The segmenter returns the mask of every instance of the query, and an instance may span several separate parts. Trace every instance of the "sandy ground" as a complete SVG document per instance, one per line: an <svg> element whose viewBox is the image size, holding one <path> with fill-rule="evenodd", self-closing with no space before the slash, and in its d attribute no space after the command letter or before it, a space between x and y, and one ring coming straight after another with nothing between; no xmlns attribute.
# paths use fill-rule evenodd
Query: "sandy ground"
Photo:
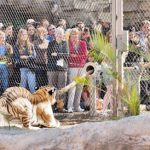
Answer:
<svg viewBox="0 0 150 150"><path fill-rule="evenodd" d="M101 113L98 115L94 117L90 117L89 114L89 112L84 112L80 113L59 113L55 114L55 116L61 123L61 127L59 127L63 129L71 127L83 122L97 122L101 121L100 122L105 120L109 120L111 119L110 112L107 113L109 114L102 115L102 113ZM3 128L3 127L9 129L10 131L12 127L17 127L22 128L22 125L20 121L18 120L13 120L10 122L6 121L3 116L3 115L0 114L0 128L1 129ZM150 114L150 112L149 111L145 111L145 107L146 106L142 105L140 107L141 113L139 114ZM0 135L1 134L1 130L0 129L0 131ZM16 131L17 133L17 130Z"/></svg>

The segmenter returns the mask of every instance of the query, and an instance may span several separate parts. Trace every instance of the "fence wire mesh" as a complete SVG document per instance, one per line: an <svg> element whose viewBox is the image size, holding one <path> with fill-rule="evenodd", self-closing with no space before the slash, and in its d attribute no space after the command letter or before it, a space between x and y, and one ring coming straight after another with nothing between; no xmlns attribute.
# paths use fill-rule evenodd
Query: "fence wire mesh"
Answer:
<svg viewBox="0 0 150 150"><path fill-rule="evenodd" d="M0 95L9 87L16 86L21 86L27 88L30 92L34 92L36 87L52 84L59 89L65 86L71 82L75 76L83 74L83 67L86 62L91 61L88 55L88 51L90 50L90 42L89 38L92 31L97 30L106 35L110 29L111 17L111 0L99 0L101 1L93 0L51 0L1 0L0 3L0 75ZM90 104L89 105L90 92L88 86L81 87L77 87L69 91L69 93L57 99L62 99L66 109L70 112L77 111L89 110ZM102 107L102 100L106 92L106 86L103 82L101 87L97 87L94 94L96 99L99 99L97 106L101 111ZM77 39L80 33L80 45L74 44L79 41ZM58 111L58 103L54 110Z"/></svg>
<svg viewBox="0 0 150 150"><path fill-rule="evenodd" d="M140 96L141 103L144 104L149 105L149 64L148 66L149 60L149 35L150 23L149 21L150 17L150 13L149 9L150 1L146 0L133 0L127 1L129 0L124 0L124 29L129 31L129 36L130 50L126 58L125 65L125 74L131 73L130 74L135 84L137 84L138 89Z"/></svg>
<svg viewBox="0 0 150 150"><path fill-rule="evenodd" d="M91 61L89 56L88 56L82 52L78 55L86 55L81 59L85 62L80 61L69 54L72 54L72 44L69 43L71 33L73 28L77 28L77 31L73 30L74 34L78 34L78 31L80 32L80 39L85 42L88 52L91 48L91 45L89 37L92 31L97 30L101 32L105 36L111 38L110 29L111 31L112 9L112 0L83 0L35 0L0 0L0 35L1 39L0 54L0 68L1 72L0 87L0 94L2 94L6 88L14 86L22 86L33 92L35 91L35 87L43 86L48 84L52 84L58 88L61 88L68 84L72 81L75 75L81 75L84 64L86 62ZM140 94L141 103L148 105L149 103L149 85L149 64L148 66L149 58L149 31L150 25L149 18L150 14L149 7L150 3L149 0L124 0L123 6L124 10L124 30L129 30L129 37L130 49L124 62L125 80L127 75L131 76L130 80L135 81L133 84L137 84L138 90ZM64 99L64 103L66 108L70 106L70 112L73 112L72 108L74 105L79 112L83 110L77 108L81 101L81 107L89 110L89 103L85 101L89 98L90 91L86 85L82 90L81 86L78 91L79 99L75 105L74 103L74 99L71 98L75 96L74 90L70 92L70 101L68 105L69 93L58 99ZM103 99L110 99L112 92L111 86L109 84L102 82L101 86L97 88L97 96L100 104ZM65 46L65 42L61 44L54 43L55 39L62 41L66 41L66 49ZM62 31L65 33L65 37L61 38ZM58 51L61 57L53 52ZM101 82L104 78L101 74L100 78ZM73 37L74 44L76 37ZM63 66L65 63L70 65ZM75 50L79 50L76 46ZM67 49L68 47L68 51L64 51ZM103 105L108 105L107 103Z"/></svg>

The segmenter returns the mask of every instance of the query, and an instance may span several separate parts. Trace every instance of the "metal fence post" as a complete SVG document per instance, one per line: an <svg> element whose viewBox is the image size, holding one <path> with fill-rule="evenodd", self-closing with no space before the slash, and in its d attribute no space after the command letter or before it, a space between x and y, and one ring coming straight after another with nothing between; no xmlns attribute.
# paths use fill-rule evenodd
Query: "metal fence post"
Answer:
<svg viewBox="0 0 150 150"><path fill-rule="evenodd" d="M128 50L128 31L123 31L123 0L112 0L112 27L113 43L113 47L115 51L116 56L116 60L114 68L114 72L115 70L121 77L121 82L119 86L119 82L116 80L114 80L113 92L114 94L113 108L113 112L114 116L119 116L119 117L123 115L123 108L121 99L118 96L118 92L119 88L123 88L124 79L124 75L123 64L125 60L126 54L125 52Z"/></svg>
<svg viewBox="0 0 150 150"><path fill-rule="evenodd" d="M121 77L121 86L119 87L123 88L123 77L124 73L123 72L123 68L124 58L122 58L122 53L124 49L127 50L128 44L128 32L124 31L123 30L123 0L112 0L112 43L116 57L116 61L113 70L118 73ZM118 97L119 84L118 80L115 80L114 78L113 87L113 98L114 96L113 103L113 115L116 116L120 116L122 113L122 103L120 99Z"/></svg>
<svg viewBox="0 0 150 150"><path fill-rule="evenodd" d="M117 42L116 40L117 38L116 39L117 35L117 7L116 9L117 5L117 0L112 0L112 45L114 49L114 52L116 56L116 60L113 70L117 72L118 72L118 59L117 61L118 57ZM114 79L113 84L113 116L117 116L117 101L118 85L118 81Z"/></svg>

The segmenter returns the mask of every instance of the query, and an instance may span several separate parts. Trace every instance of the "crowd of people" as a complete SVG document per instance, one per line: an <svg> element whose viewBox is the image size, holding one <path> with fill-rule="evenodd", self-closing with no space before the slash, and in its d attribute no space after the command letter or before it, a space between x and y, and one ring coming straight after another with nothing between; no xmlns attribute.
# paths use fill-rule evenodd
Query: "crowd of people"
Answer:
<svg viewBox="0 0 150 150"><path fill-rule="evenodd" d="M89 61L95 61L88 55L88 51L92 48L92 44L90 40L90 33L95 30L101 33L108 38L108 42L111 42L111 24L100 19L96 25L87 26L84 22L80 21L71 27L67 28L67 23L65 19L60 19L56 25L51 24L47 19L42 19L41 22L37 22L33 19L28 19L24 27L15 32L12 24L10 23L5 25L2 23L0 23L0 95L10 86L20 86L28 89L31 93L35 92L36 88L49 84L54 86L59 89L60 89L73 81L74 77L84 74L84 69L85 64ZM67 112L80 112L90 109L89 99L90 91L88 90L88 86L77 85L77 86L69 90L70 91L57 99L63 100L64 106ZM140 31L136 31L136 30L133 26L128 28L129 32L129 40L132 45L134 45L134 48L147 52L149 51L150 33L149 35L150 27L150 21L143 21L141 25ZM112 85L109 76L108 81L102 83L101 87L97 87L97 100L104 99L104 105L103 110L107 109L111 101ZM129 53L126 59L125 66L133 65L130 63L138 60L139 56L133 52L129 52ZM102 67L108 67L105 63ZM103 76L106 79L104 76L107 76L104 71ZM108 103L108 99L110 99Z"/></svg>
<svg viewBox="0 0 150 150"><path fill-rule="evenodd" d="M148 20L143 20L139 25L137 29L137 26L130 26L127 28L129 32L129 42L131 51L129 52L127 57L126 58L126 62L125 60L124 66L128 67L136 65L138 63L144 63L148 64L149 61L150 53L150 21ZM150 88L149 80L141 80L140 83L140 93L141 103L143 104L150 105L149 92L149 86ZM149 69L148 65L147 66L143 72L149 74Z"/></svg>
<svg viewBox="0 0 150 150"><path fill-rule="evenodd" d="M140 25L140 26L137 30L135 26L130 26L127 28L129 31L129 42L131 46L132 44L132 49L133 47L136 51L136 52L140 51L138 52L144 52L146 55L146 53L149 54L150 42L150 21L146 20L144 20ZM140 60L140 56L139 54L134 52L130 52L128 56L126 61L128 63L124 64L127 66L131 66L134 62L138 62L142 60ZM144 61L146 61L145 59Z"/></svg>

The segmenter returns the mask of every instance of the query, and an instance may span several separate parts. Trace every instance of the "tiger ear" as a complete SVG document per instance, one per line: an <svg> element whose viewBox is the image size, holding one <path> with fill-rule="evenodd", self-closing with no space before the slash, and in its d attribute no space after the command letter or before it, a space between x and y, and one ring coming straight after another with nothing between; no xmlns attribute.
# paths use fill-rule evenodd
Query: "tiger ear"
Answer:
<svg viewBox="0 0 150 150"><path fill-rule="evenodd" d="M37 90L40 88L38 87L33 88L36 90Z"/></svg>

